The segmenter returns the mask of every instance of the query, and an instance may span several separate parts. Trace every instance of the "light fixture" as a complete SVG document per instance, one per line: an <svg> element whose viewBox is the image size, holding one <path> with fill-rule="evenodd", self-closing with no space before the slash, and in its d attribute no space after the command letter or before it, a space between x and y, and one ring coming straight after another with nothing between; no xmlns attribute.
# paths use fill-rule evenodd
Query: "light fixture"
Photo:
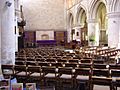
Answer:
<svg viewBox="0 0 120 90"><path fill-rule="evenodd" d="M9 8L12 4L12 3L8 1L6 1L5 3Z"/></svg>

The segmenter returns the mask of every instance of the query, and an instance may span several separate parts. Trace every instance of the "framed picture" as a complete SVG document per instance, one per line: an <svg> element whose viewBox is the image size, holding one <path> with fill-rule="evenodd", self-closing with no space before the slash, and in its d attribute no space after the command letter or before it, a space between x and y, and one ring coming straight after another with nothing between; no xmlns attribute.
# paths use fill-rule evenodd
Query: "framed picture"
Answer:
<svg viewBox="0 0 120 90"><path fill-rule="evenodd" d="M15 83L14 84L13 83L11 87L12 89L13 90L23 90L23 83Z"/></svg>
<svg viewBox="0 0 120 90"><path fill-rule="evenodd" d="M26 83L26 90L36 90L36 83Z"/></svg>

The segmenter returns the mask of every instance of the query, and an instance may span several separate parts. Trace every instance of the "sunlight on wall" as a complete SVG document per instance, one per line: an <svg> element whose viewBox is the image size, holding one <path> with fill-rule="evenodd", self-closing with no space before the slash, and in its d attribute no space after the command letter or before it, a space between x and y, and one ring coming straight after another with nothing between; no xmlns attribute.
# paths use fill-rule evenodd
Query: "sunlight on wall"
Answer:
<svg viewBox="0 0 120 90"><path fill-rule="evenodd" d="M24 3L27 3L31 1L32 0L20 0L22 6Z"/></svg>
<svg viewBox="0 0 120 90"><path fill-rule="evenodd" d="M75 2L75 0L67 0L67 8L69 8L73 6Z"/></svg>

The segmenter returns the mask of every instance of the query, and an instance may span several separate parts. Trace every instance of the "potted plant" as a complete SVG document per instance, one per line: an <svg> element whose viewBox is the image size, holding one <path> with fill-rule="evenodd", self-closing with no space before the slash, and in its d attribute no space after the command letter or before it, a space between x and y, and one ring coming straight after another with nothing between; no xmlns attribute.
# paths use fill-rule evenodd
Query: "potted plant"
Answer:
<svg viewBox="0 0 120 90"><path fill-rule="evenodd" d="M89 40L92 46L93 45L94 45L95 40L95 36L96 35L92 34L89 36Z"/></svg>
<svg viewBox="0 0 120 90"><path fill-rule="evenodd" d="M95 40L95 35L93 34L92 33L89 37L89 41L92 42L96 41Z"/></svg>

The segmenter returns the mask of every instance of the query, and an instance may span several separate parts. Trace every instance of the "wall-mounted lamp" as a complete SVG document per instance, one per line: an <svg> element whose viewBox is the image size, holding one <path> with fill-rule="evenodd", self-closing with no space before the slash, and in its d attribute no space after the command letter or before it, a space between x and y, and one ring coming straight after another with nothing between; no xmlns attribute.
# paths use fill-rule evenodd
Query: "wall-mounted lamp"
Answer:
<svg viewBox="0 0 120 90"><path fill-rule="evenodd" d="M9 8L12 4L12 3L8 1L6 1L5 3Z"/></svg>

